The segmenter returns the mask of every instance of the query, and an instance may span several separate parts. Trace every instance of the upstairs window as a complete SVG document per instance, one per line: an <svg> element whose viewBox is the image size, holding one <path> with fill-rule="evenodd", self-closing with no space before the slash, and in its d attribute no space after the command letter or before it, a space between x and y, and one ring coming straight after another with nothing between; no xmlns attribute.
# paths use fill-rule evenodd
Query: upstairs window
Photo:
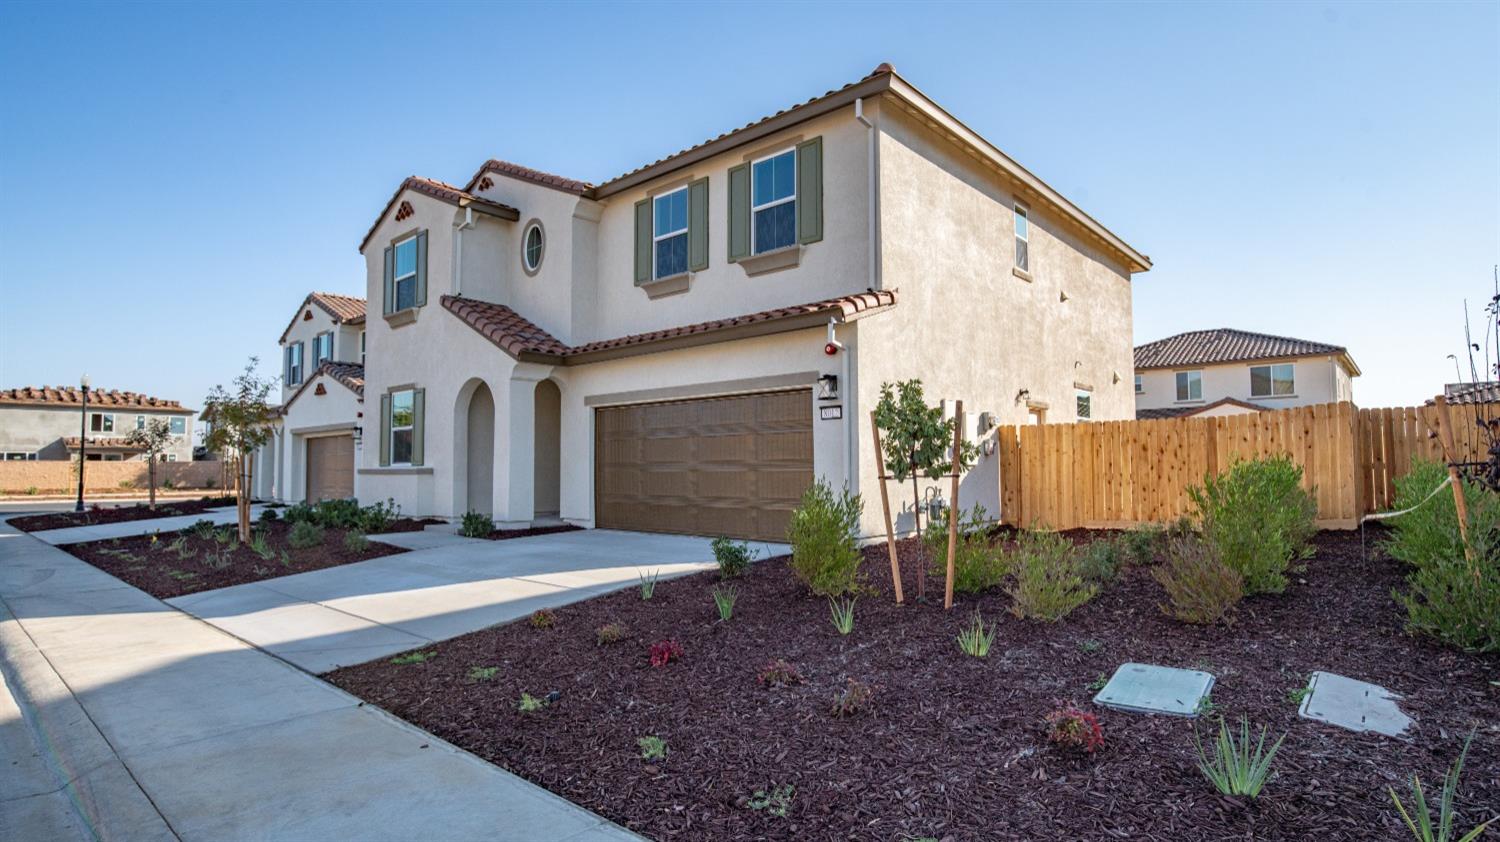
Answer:
<svg viewBox="0 0 1500 842"><path fill-rule="evenodd" d="M359 336L360 360L360 365L363 367L365 363L366 349L366 335L365 331L361 331Z"/></svg>
<svg viewBox="0 0 1500 842"><path fill-rule="evenodd" d="M752 162L752 253L757 254L791 246L797 242L796 205L796 149L789 150Z"/></svg>
<svg viewBox="0 0 1500 842"><path fill-rule="evenodd" d="M1077 418L1080 420L1088 420L1092 418L1091 401L1091 394L1088 390L1080 389L1076 389L1075 393Z"/></svg>
<svg viewBox="0 0 1500 842"><path fill-rule="evenodd" d="M1023 271L1029 271L1028 245L1029 241L1029 213L1026 207L1018 204L1013 206L1014 216L1015 242L1015 267Z"/></svg>
<svg viewBox="0 0 1500 842"><path fill-rule="evenodd" d="M184 417L178 416L170 418L169 425L171 434L176 435L184 435L186 426Z"/></svg>
<svg viewBox="0 0 1500 842"><path fill-rule="evenodd" d="M284 381L287 386L299 385L303 379L303 345L301 341L287 346L284 350L285 357L284 366Z"/></svg>
<svg viewBox="0 0 1500 842"><path fill-rule="evenodd" d="M411 464L415 421L414 390L408 389L390 393L390 417L389 440L390 444L389 463L393 465Z"/></svg>
<svg viewBox="0 0 1500 842"><path fill-rule="evenodd" d="M90 430L93 432L114 432L114 415L111 413L92 413L90 419Z"/></svg>
<svg viewBox="0 0 1500 842"><path fill-rule="evenodd" d="M527 228L524 236L523 249L523 266L528 273L535 273L540 267L544 253L544 234L540 223L534 222Z"/></svg>
<svg viewBox="0 0 1500 842"><path fill-rule="evenodd" d="M1134 392L1138 395L1144 393L1143 382L1143 375L1137 374L1134 378Z"/></svg>
<svg viewBox="0 0 1500 842"><path fill-rule="evenodd" d="M1295 395L1294 368L1293 364L1277 364L1251 367L1251 397L1275 397Z"/></svg>
<svg viewBox="0 0 1500 842"><path fill-rule="evenodd" d="M658 279L684 274L688 271L688 187L681 188L653 198L653 276Z"/></svg>
<svg viewBox="0 0 1500 842"><path fill-rule="evenodd" d="M395 311L413 308L416 304L418 249L417 239L414 235L394 245L394 266L393 283Z"/></svg>
<svg viewBox="0 0 1500 842"><path fill-rule="evenodd" d="M144 430L146 425L146 418L142 415L137 415L135 419L135 430Z"/></svg>
<svg viewBox="0 0 1500 842"><path fill-rule="evenodd" d="M314 337L313 344L313 351L314 355L313 366L315 370L323 364L332 359L332 352L333 336L332 332L323 332Z"/></svg>
<svg viewBox="0 0 1500 842"><path fill-rule="evenodd" d="M1176 401L1193 401L1202 400L1202 370L1176 372Z"/></svg>

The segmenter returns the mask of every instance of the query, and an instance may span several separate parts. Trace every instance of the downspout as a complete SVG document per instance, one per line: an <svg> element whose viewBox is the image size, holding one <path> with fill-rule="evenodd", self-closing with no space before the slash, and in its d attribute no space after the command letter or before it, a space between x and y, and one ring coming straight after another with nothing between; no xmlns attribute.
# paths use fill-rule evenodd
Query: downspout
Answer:
<svg viewBox="0 0 1500 842"><path fill-rule="evenodd" d="M472 208L466 207L464 211L464 220L455 224L455 255L453 265L452 287L456 296L463 296L462 277L463 245L463 231L467 228L474 228L474 221Z"/></svg>
<svg viewBox="0 0 1500 842"><path fill-rule="evenodd" d="M868 274L867 285L870 290L881 289L879 237L879 178L877 134L873 121L866 116L862 97L856 99L854 105L854 118L866 128L867 144L867 258ZM859 407L857 402L858 384L853 381L854 366L852 359L857 342L851 342L843 351L841 380L846 391L844 420L845 428L845 476L851 491L859 491L859 485L856 470L858 463Z"/></svg>

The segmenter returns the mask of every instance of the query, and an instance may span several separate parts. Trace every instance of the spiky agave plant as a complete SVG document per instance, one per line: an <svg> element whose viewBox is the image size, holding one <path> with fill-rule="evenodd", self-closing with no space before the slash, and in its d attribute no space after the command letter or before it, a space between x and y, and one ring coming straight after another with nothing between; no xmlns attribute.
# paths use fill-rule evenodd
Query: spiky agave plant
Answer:
<svg viewBox="0 0 1500 842"><path fill-rule="evenodd" d="M1263 725L1258 740L1252 747L1249 721L1242 716L1239 740L1221 717L1219 725L1219 734L1214 744L1213 757L1209 757L1195 729L1193 735L1199 759L1199 768L1222 795L1257 797L1270 775L1274 758L1286 735L1282 735L1267 751L1265 747L1267 728Z"/></svg>
<svg viewBox="0 0 1500 842"><path fill-rule="evenodd" d="M1454 842L1453 825L1456 817L1453 805L1466 756L1475 733L1471 731L1456 761L1446 774L1440 797L1438 821L1434 827L1420 779L1413 773L1410 784L1412 804L1410 811L1393 788L1388 787L1388 792L1403 820L1418 842ZM1471 842L1500 817L1496 816L1473 828L1455 842Z"/></svg>

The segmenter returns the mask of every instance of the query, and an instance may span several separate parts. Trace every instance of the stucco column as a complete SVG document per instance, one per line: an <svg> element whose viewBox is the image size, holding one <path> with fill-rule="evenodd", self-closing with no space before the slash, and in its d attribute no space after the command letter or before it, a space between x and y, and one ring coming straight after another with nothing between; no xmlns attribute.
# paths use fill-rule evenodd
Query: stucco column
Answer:
<svg viewBox="0 0 1500 842"><path fill-rule="evenodd" d="M535 391L537 383L548 376L551 367L521 364L514 368L502 398L497 394L496 419L496 464L494 493L495 519L498 527L504 529L526 528L533 522L535 513L534 476L535 446Z"/></svg>

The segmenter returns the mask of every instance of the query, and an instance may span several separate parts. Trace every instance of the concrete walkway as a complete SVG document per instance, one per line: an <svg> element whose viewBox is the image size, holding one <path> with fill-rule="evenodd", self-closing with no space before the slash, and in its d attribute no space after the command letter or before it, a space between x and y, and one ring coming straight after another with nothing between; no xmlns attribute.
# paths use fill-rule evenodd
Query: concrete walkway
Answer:
<svg viewBox="0 0 1500 842"><path fill-rule="evenodd" d="M469 539L437 531L371 537L415 549L408 553L179 597L168 602L309 671L319 673L408 650L527 615L540 608L557 606L638 584L641 574L656 571L662 580L715 567L707 538L598 530L586 530L496 541ZM787 552L783 545L754 545L762 558Z"/></svg>
<svg viewBox="0 0 1500 842"><path fill-rule="evenodd" d="M207 519L217 524L233 524L236 520L236 509L231 507L210 509L202 513L141 520L54 529L30 533L32 537L52 545L59 545L151 534L155 532L168 532L186 529L198 521ZM251 508L252 521L257 517L263 507L254 504Z"/></svg>
<svg viewBox="0 0 1500 842"><path fill-rule="evenodd" d="M0 757L0 839L261 840L357 839L538 840L545 842L602 842L637 838L591 813L467 754L46 544L0 524Z"/></svg>

